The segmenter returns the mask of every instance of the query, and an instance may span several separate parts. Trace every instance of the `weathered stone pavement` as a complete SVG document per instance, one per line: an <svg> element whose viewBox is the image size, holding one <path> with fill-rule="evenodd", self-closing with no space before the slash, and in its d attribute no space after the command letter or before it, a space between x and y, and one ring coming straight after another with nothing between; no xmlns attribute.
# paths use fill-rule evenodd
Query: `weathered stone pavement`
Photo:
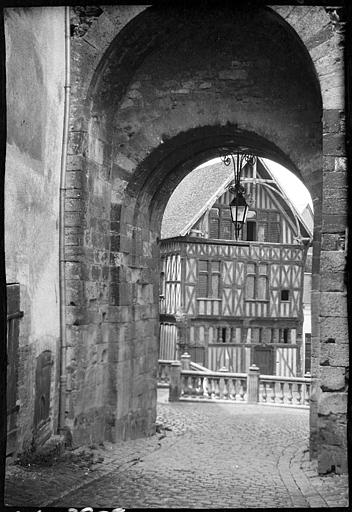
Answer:
<svg viewBox="0 0 352 512"><path fill-rule="evenodd" d="M279 408L241 404L158 403L158 421L172 430L161 429L160 433L150 438L111 445L96 450L97 456L105 459L88 468L73 467L66 462L49 468L35 479L30 471L31 490L26 489L26 478L18 482L19 475L9 470L6 498L7 505L74 506L141 508L179 507L194 508L225 508L276 507L280 508L303 507L348 507L347 475L319 477L308 457L308 410Z"/></svg>

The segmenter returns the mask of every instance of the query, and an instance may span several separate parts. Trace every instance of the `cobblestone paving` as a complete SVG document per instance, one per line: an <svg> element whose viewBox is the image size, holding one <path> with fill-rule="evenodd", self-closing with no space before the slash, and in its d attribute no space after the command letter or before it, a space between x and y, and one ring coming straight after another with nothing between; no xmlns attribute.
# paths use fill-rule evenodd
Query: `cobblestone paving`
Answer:
<svg viewBox="0 0 352 512"><path fill-rule="evenodd" d="M348 506L347 493L347 476L333 476L319 477L309 459L307 449L308 427L308 411L304 410L235 404L158 403L158 421L167 427L151 438L107 446L97 451L97 456L104 457L104 462L93 465L89 471L85 468L78 469L63 465L52 469L56 489L47 495L44 477L37 477L37 491L32 498L37 500L34 505L141 508L238 508L261 507L265 508L318 507ZM16 479L9 477L6 497L8 505L19 505L18 487L15 495Z"/></svg>

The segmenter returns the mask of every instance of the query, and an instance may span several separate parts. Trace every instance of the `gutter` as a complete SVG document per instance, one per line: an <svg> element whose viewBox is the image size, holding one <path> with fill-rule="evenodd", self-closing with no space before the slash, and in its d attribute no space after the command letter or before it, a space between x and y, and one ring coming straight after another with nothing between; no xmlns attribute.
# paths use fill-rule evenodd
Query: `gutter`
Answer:
<svg viewBox="0 0 352 512"><path fill-rule="evenodd" d="M60 374L58 433L62 433L65 429L67 376L66 371L66 352L67 348L66 329L66 293L65 270L65 214L66 176L67 152L68 145L69 123L70 97L70 7L65 5L65 69L64 102L63 136L61 158L60 185L59 224L59 291L60 313L60 348L59 352L60 362Z"/></svg>

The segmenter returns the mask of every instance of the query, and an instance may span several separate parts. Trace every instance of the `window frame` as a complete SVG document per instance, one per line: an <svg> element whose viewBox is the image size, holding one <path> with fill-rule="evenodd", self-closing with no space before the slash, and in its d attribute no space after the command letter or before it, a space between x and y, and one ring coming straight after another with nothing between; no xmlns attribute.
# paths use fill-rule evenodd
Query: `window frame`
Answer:
<svg viewBox="0 0 352 512"><path fill-rule="evenodd" d="M246 275L244 291L244 297L245 301L250 302L269 302L269 264L266 262L246 262ZM252 298L247 296L247 282L248 277L254 278L254 297ZM259 282L260 278L265 278L265 298L258 298ZM266 268L266 273L260 272L260 266L265 264ZM254 272L248 272L248 265L254 265Z"/></svg>
<svg viewBox="0 0 352 512"><path fill-rule="evenodd" d="M289 303L290 301L290 290L285 288L286 289L281 289L280 294L280 301L285 303ZM283 292L287 292L288 299L287 297L287 299L283 299L282 296Z"/></svg>
<svg viewBox="0 0 352 512"><path fill-rule="evenodd" d="M222 273L222 260L217 258L211 258L209 259L199 259L197 262L197 277L196 298L203 300L221 300L222 290L222 281L221 277ZM213 292L212 286L213 282L212 277L214 275L218 275L219 282L218 283L218 296L209 295L209 291ZM200 275L207 276L207 280L206 291L207 295L200 295ZM207 262L207 270L200 270L200 261ZM216 263L214 262L219 263L219 271L214 271L212 267L212 263Z"/></svg>
<svg viewBox="0 0 352 512"><path fill-rule="evenodd" d="M215 203L209 211L208 220L208 235L209 239L220 240L235 240L235 234L234 223L232 222L231 213L229 206L219 203ZM213 218L217 219L217 237L211 236L211 230L210 226ZM222 236L224 233L224 222L226 222L230 229L230 236L226 237ZM212 213L213 209L218 211L218 216L216 216ZM242 233L240 238L242 239Z"/></svg>
<svg viewBox="0 0 352 512"><path fill-rule="evenodd" d="M269 210L259 209L257 212L257 231L256 235L257 237L257 241L267 243L281 243L282 237L281 215L279 211L273 210ZM277 229L278 239L279 240L274 242L270 240L269 233L271 233L274 225ZM259 239L258 235L261 228L265 229L264 230L262 239ZM274 215L276 216L276 220L272 220Z"/></svg>

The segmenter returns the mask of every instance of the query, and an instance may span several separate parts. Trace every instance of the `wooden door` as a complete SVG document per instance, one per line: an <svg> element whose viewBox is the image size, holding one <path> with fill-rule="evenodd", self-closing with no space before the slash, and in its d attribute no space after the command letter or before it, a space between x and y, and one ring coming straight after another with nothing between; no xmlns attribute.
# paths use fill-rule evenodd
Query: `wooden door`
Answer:
<svg viewBox="0 0 352 512"><path fill-rule="evenodd" d="M44 350L37 358L36 370L35 389L34 418L33 417L34 437L35 444L39 446L44 444L51 434L50 401L51 373L52 363L53 365L52 355L50 350Z"/></svg>
<svg viewBox="0 0 352 512"><path fill-rule="evenodd" d="M275 368L274 362L275 364L274 357L274 348L270 346L255 346L253 350L252 359L252 363L256 364L259 368L259 373L266 375L275 375L274 367Z"/></svg>
<svg viewBox="0 0 352 512"><path fill-rule="evenodd" d="M20 291L19 284L11 284L6 286L7 294L7 393L7 434L6 455L10 455L16 451L17 437L18 428L17 425L17 419L19 407L17 403L18 372L19 354L19 322L23 314L20 310Z"/></svg>

